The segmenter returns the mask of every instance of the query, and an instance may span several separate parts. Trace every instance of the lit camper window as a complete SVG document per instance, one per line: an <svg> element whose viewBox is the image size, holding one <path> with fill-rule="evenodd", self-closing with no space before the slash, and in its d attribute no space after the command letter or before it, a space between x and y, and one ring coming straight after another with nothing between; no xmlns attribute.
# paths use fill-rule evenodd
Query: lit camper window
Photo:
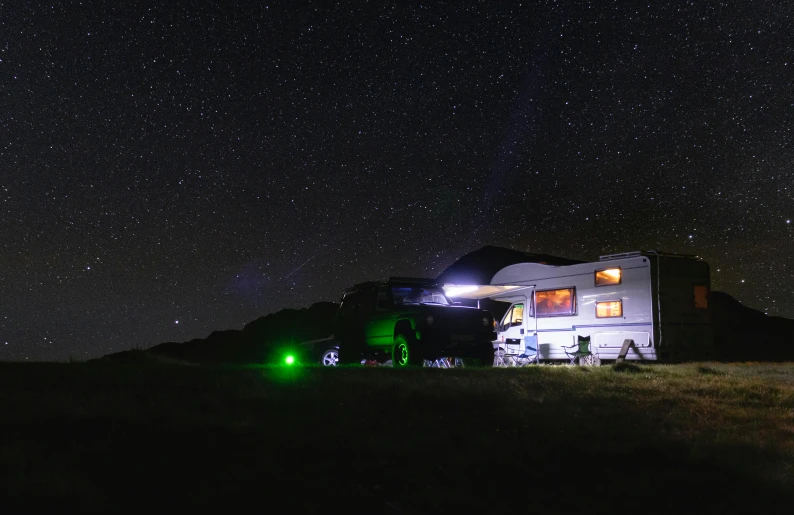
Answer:
<svg viewBox="0 0 794 515"><path fill-rule="evenodd" d="M598 286L612 285L616 285L621 283L621 268L614 268L612 269L601 270L595 272L595 285Z"/></svg>
<svg viewBox="0 0 794 515"><path fill-rule="evenodd" d="M617 300L613 301L608 301L596 302L596 318L603 318L622 317L622 300Z"/></svg>
<svg viewBox="0 0 794 515"><path fill-rule="evenodd" d="M704 285L694 285L694 300L695 308L700 309L708 309L708 286Z"/></svg>
<svg viewBox="0 0 794 515"><path fill-rule="evenodd" d="M513 308L510 322L512 326L519 326L523 323L524 303L520 304L516 304Z"/></svg>
<svg viewBox="0 0 794 515"><path fill-rule="evenodd" d="M575 288L562 289L536 291L536 308L538 317L551 316L562 316L575 314Z"/></svg>
<svg viewBox="0 0 794 515"><path fill-rule="evenodd" d="M512 306L512 309L508 310L504 316L502 324L505 329L510 327L517 326L521 326L523 322L524 306L523 302Z"/></svg>

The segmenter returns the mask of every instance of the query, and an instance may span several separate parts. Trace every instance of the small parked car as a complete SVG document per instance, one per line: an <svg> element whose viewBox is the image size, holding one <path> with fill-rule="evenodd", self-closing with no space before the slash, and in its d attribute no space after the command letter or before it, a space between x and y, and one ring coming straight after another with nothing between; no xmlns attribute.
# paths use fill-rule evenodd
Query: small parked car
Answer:
<svg viewBox="0 0 794 515"><path fill-rule="evenodd" d="M308 363L315 363L324 366L337 366L339 354L339 344L337 340L332 337L322 338L322 339L306 341L301 343L303 360Z"/></svg>

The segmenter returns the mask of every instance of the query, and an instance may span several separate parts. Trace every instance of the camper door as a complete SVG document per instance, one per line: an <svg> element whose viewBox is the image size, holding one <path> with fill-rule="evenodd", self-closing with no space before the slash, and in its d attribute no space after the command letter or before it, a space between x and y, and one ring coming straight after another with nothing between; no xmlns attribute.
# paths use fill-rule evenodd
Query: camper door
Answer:
<svg viewBox="0 0 794 515"><path fill-rule="evenodd" d="M498 339L500 344L509 352L518 352L525 334L526 320L528 312L527 308L527 301L513 303L505 314L500 325Z"/></svg>

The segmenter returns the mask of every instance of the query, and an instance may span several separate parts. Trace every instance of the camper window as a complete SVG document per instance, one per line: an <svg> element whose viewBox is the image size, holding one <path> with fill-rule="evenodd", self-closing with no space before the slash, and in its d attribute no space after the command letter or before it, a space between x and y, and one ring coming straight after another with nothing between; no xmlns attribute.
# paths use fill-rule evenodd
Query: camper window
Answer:
<svg viewBox="0 0 794 515"><path fill-rule="evenodd" d="M545 290L536 291L536 311L538 317L553 316L567 316L575 314L575 288L566 288L568 289Z"/></svg>
<svg viewBox="0 0 794 515"><path fill-rule="evenodd" d="M512 327L521 326L523 323L524 305L523 303L519 303L511 306L505 314L501 322L501 326L505 329Z"/></svg>
<svg viewBox="0 0 794 515"><path fill-rule="evenodd" d="M596 302L596 317L601 318L622 317L622 300L616 300L614 301L608 301Z"/></svg>
<svg viewBox="0 0 794 515"><path fill-rule="evenodd" d="M438 304L441 305L451 305L444 294L442 289L434 287L402 286L396 286L391 288L394 305Z"/></svg>
<svg viewBox="0 0 794 515"><path fill-rule="evenodd" d="M378 287L377 296L377 311L389 310L388 290L385 286Z"/></svg>
<svg viewBox="0 0 794 515"><path fill-rule="evenodd" d="M523 322L524 304L520 303L521 304L515 304L511 312L510 325L511 327L516 326L521 326Z"/></svg>
<svg viewBox="0 0 794 515"><path fill-rule="evenodd" d="M611 269L600 270L595 272L595 285L597 286L616 285L621 283L622 272L620 268L613 268Z"/></svg>

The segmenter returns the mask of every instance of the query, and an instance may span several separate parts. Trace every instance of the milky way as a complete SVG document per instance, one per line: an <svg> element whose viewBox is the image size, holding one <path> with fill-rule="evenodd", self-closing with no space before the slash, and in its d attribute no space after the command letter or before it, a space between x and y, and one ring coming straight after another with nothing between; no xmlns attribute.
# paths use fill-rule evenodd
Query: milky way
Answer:
<svg viewBox="0 0 794 515"><path fill-rule="evenodd" d="M321 300L337 301L344 286L388 275L436 276L459 256L488 244L591 261L606 253L649 249L698 255L711 263L713 286L768 314L794 317L794 66L792 2L716 2L581 3L559 2L366 5L362 2L263 4L140 2L132 8L108 3L2 3L0 16L0 360L84 359L120 350L205 336L212 330L234 328L282 307L302 307Z"/></svg>

